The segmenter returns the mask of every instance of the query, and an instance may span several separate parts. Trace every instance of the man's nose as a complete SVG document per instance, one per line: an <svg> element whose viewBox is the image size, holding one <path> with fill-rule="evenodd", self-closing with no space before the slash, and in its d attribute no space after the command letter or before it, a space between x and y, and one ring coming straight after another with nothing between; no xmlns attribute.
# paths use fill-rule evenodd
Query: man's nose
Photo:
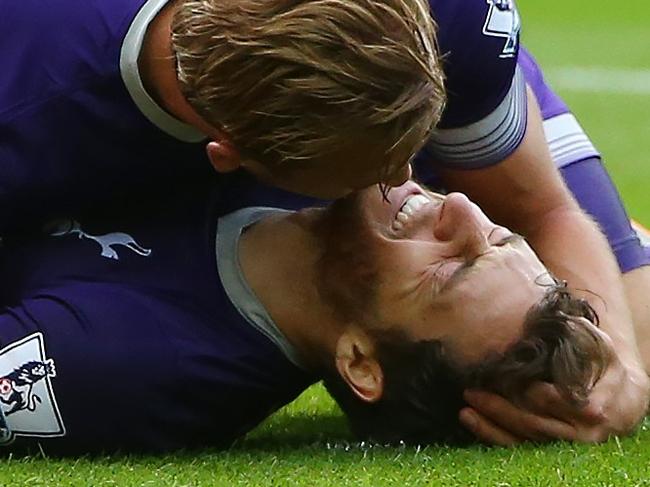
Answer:
<svg viewBox="0 0 650 487"><path fill-rule="evenodd" d="M473 260L487 251L490 246L484 228L480 210L462 193L450 193L445 199L441 221L439 227L444 234L438 235L453 243L460 256L468 260Z"/></svg>
<svg viewBox="0 0 650 487"><path fill-rule="evenodd" d="M467 230L463 236L463 254L466 260L470 261L476 259L487 251L490 247L486 236L482 231L480 227L467 225Z"/></svg>

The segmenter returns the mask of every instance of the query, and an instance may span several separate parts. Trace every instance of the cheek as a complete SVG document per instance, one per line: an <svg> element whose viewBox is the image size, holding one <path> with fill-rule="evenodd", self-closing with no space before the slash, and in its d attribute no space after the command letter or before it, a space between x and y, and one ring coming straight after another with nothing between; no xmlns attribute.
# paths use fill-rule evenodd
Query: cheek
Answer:
<svg viewBox="0 0 650 487"><path fill-rule="evenodd" d="M478 351L485 353L492 351L503 352L511 345L521 338L524 328L525 316L529 309L539 300L540 296L535 293L524 292L513 291L518 297L511 296L507 298L503 292L501 297L496 297L492 300L484 303L484 310L472 308L472 316L467 316L466 323L473 323L474 342L472 346Z"/></svg>
<svg viewBox="0 0 650 487"><path fill-rule="evenodd" d="M421 281L423 276L426 275L430 267L427 261L418 256L417 252L409 252L404 249L399 249L396 251L386 252L381 245L377 251L377 272L379 280L382 286L388 289L411 289L414 285Z"/></svg>
<svg viewBox="0 0 650 487"><path fill-rule="evenodd" d="M527 309L522 307L508 299L502 299L505 293L487 284L482 287L480 283L475 283L470 287L466 288L463 293L451 293L445 300L447 312L443 319L449 342L454 344L454 348L466 360L474 362L480 360L490 352L502 352L520 337L523 329L524 316Z"/></svg>
<svg viewBox="0 0 650 487"><path fill-rule="evenodd" d="M444 283L452 276L457 269L463 265L462 261L454 256L457 256L452 246L444 244L433 244L429 242L411 246L400 253L400 262L405 272L412 276L412 279L428 286L431 293L441 288ZM429 297L431 300L434 296L430 293Z"/></svg>
<svg viewBox="0 0 650 487"><path fill-rule="evenodd" d="M429 242L410 241L381 241L375 248L375 254L377 258L377 270L378 282L388 299L416 302L424 309L430 307L436 294L447 278L460 266L462 262L447 260L442 254L442 246L433 245Z"/></svg>
<svg viewBox="0 0 650 487"><path fill-rule="evenodd" d="M431 269L431 279L432 285L436 291L440 291L458 269L464 265L464 263L456 260L446 260L434 265Z"/></svg>
<svg viewBox="0 0 650 487"><path fill-rule="evenodd" d="M502 322L485 320L479 317L472 317L473 319L466 318L462 321L457 321L455 326L451 324L453 337L449 340L455 345L455 349L460 356L466 361L470 363L477 363L491 353L495 352L500 353L505 351L520 336L520 332L514 333L512 328L500 326Z"/></svg>
<svg viewBox="0 0 650 487"><path fill-rule="evenodd" d="M361 309L373 300L374 291L377 281L377 259L371 236L359 217L354 197L339 201L330 208L330 218L320 230L320 235L324 248L319 264L318 286L322 296L336 309L340 309L350 318L354 318L355 309Z"/></svg>

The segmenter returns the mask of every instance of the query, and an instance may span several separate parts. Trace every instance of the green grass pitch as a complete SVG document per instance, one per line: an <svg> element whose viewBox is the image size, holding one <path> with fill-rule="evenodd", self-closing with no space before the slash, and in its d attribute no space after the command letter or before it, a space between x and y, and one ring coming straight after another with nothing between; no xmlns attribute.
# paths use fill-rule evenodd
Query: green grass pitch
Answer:
<svg viewBox="0 0 650 487"><path fill-rule="evenodd" d="M650 435L647 422L636 435L597 446L575 445L561 443L543 446L525 446L510 450L477 446L467 449L437 448L373 448L351 442L339 412L321 388L315 385L295 402L278 413L230 450L156 457L102 457L93 459L63 460L38 457L4 459L0 467L0 486L140 486L285 485L324 486L352 485L365 486L390 485L510 486L627 486L650 485ZM518 0L524 23L523 40L532 50L601 151L633 217L650 226L650 200L646 193L650 177L650 83L635 92L617 74L623 72L627 78L648 79L650 68L650 9L646 0L604 1ZM586 90L579 79L567 85L561 81L562 69L573 68L602 68L603 78L596 80L601 88Z"/></svg>

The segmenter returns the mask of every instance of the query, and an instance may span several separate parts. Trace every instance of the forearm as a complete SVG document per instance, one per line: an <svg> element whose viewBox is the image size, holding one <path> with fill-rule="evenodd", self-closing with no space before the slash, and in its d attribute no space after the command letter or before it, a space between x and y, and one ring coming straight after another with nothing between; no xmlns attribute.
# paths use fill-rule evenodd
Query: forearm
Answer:
<svg viewBox="0 0 650 487"><path fill-rule="evenodd" d="M635 332L639 352L645 368L646 373L650 376L650 266L642 266L625 273L622 277L628 303L632 313Z"/></svg>
<svg viewBox="0 0 650 487"><path fill-rule="evenodd" d="M566 280L572 290L588 300L597 311L601 321L602 329L612 338L615 349L624 365L637 368L641 362L636 341L634 328L619 269L606 240L594 222L573 203L556 208L546 214L533 225L521 229L547 266L559 278Z"/></svg>

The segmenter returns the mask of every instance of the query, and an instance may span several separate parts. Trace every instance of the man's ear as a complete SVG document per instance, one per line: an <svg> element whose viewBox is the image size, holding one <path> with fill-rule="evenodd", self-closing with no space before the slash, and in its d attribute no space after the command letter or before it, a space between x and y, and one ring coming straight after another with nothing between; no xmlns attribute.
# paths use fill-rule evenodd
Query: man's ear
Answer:
<svg viewBox="0 0 650 487"><path fill-rule="evenodd" d="M217 172L224 173L233 171L239 168L241 164L241 156L230 139L225 134L207 144L206 149L207 155L211 163Z"/></svg>
<svg viewBox="0 0 650 487"><path fill-rule="evenodd" d="M374 354L374 345L365 333L357 330L344 332L338 340L336 348L336 365L338 372L355 394L362 400L370 403L378 401L382 397L384 386L384 378L382 369Z"/></svg>

